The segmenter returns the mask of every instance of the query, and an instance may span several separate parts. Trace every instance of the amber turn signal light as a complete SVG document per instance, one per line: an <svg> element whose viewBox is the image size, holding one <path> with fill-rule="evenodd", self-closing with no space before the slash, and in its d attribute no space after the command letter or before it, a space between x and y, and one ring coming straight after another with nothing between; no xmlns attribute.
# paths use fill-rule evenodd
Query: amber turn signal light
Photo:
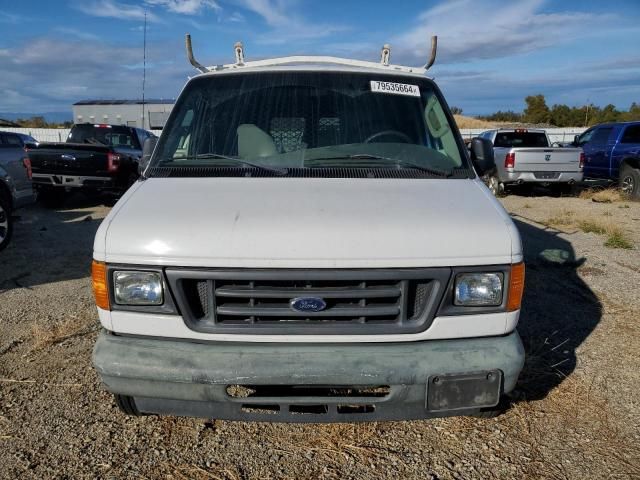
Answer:
<svg viewBox="0 0 640 480"><path fill-rule="evenodd" d="M509 285L507 307L507 311L514 311L520 309L523 294L525 277L525 266L523 262L517 264L511 265L509 281Z"/></svg>
<svg viewBox="0 0 640 480"><path fill-rule="evenodd" d="M107 282L107 271L106 264L94 260L92 263L92 285L97 307L98 307L104 310L110 310L110 305Z"/></svg>

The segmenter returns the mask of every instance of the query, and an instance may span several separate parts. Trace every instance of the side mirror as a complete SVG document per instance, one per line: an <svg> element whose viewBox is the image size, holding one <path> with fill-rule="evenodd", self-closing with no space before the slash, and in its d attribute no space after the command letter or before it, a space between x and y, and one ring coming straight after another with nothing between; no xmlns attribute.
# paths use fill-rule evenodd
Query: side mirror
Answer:
<svg viewBox="0 0 640 480"><path fill-rule="evenodd" d="M495 169L495 160L493 148L493 143L489 140L484 138L476 137L472 139L470 151L471 155L471 160L479 175L481 176Z"/></svg>
<svg viewBox="0 0 640 480"><path fill-rule="evenodd" d="M142 175L146 169L149 164L152 155L158 142L158 137L149 137L144 141L142 156L139 162L138 167L139 174Z"/></svg>
<svg viewBox="0 0 640 480"><path fill-rule="evenodd" d="M572 143L573 146L578 146L579 144L579 135L575 135L574 138L574 139Z"/></svg>

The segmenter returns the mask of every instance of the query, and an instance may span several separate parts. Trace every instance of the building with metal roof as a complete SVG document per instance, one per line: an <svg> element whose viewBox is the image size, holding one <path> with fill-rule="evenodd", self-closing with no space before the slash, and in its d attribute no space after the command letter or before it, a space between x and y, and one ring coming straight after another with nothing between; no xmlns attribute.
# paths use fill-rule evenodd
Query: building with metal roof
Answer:
<svg viewBox="0 0 640 480"><path fill-rule="evenodd" d="M114 99L90 99L76 102L73 106L74 123L103 123L117 125L125 125L154 130L162 129L175 102L175 99L149 99L144 101L140 100Z"/></svg>

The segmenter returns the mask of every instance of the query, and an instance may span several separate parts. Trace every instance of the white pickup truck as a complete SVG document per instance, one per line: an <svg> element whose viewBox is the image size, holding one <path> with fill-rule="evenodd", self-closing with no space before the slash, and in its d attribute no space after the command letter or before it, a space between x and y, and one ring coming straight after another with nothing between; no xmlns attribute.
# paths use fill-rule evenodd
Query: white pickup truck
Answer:
<svg viewBox="0 0 640 480"><path fill-rule="evenodd" d="M496 169L486 176L487 185L492 193L497 194L502 193L507 185L531 185L536 183L547 186L551 186L560 193L570 192L572 184L583 180L584 154L581 148L552 148L548 136L544 130L529 129L498 129L484 132L479 137L490 140L494 146Z"/></svg>
<svg viewBox="0 0 640 480"><path fill-rule="evenodd" d="M524 350L516 329L524 283L523 249L517 228L477 175L494 167L491 142L474 138L470 158L438 86L419 68L390 65L383 49L381 64L329 57L289 57L245 63L241 46L236 48L236 63L205 68L189 57L202 73L188 80L159 139L145 141L143 175L118 202L100 226L94 243L92 279L102 330L94 350L94 367L122 410L128 414L160 414L282 422L332 422L412 419L454 415L492 415L502 407L501 397L513 389L524 362Z"/></svg>

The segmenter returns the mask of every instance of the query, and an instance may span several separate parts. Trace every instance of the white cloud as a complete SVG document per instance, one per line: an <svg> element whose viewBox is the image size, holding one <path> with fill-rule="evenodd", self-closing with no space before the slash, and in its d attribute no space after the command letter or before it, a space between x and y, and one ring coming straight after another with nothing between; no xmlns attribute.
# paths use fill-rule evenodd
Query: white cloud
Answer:
<svg viewBox="0 0 640 480"><path fill-rule="evenodd" d="M291 2L287 2L282 0L241 0L239 3L248 10L260 16L270 27L280 27L287 24L290 19L290 15L285 12L291 11Z"/></svg>
<svg viewBox="0 0 640 480"><path fill-rule="evenodd" d="M310 22L296 11L297 2L293 0L237 0L238 4L245 9L262 18L270 30L260 35L259 40L264 44L283 44L294 41L307 41L327 37L347 29L344 25Z"/></svg>
<svg viewBox="0 0 640 480"><path fill-rule="evenodd" d="M221 8L217 2L213 0L145 0L145 4L153 6L160 6L165 8L170 12L188 15L196 15L207 9L219 11Z"/></svg>
<svg viewBox="0 0 640 480"><path fill-rule="evenodd" d="M144 20L146 12L148 22L152 22L160 20L153 12L148 12L143 6L132 5L118 2L114 0L93 0L75 4L75 8L88 15L97 17L108 18L113 18L125 20L135 20L137 21Z"/></svg>
<svg viewBox="0 0 640 480"><path fill-rule="evenodd" d="M19 23L23 18L22 16L1 11L0 12L0 23L4 23L15 24Z"/></svg>
<svg viewBox="0 0 640 480"><path fill-rule="evenodd" d="M85 31L73 28L67 27L57 27L53 29L57 33L59 33L65 36L78 38L86 40L100 40L100 36Z"/></svg>
<svg viewBox="0 0 640 480"><path fill-rule="evenodd" d="M225 19L226 20L233 23L241 23L245 21L245 17L239 12L233 12L232 14Z"/></svg>
<svg viewBox="0 0 640 480"><path fill-rule="evenodd" d="M553 13L540 13L546 1L542 0L526 0L506 3L498 0L457 0L441 3L419 14L417 25L404 34L396 37L393 42L404 50L410 50L410 56L425 61L428 55L430 36L435 35L439 37L438 63L450 63L504 57L515 54L527 53L551 46L557 46L580 37L589 35L594 28L601 28L612 20L614 16L590 14L577 11Z"/></svg>
<svg viewBox="0 0 640 480"><path fill-rule="evenodd" d="M137 98L141 95L142 68L136 68L142 61L142 52L138 46L127 46L83 39L78 40L71 37L62 40L42 37L25 42L21 46L11 47L0 52L0 96L3 100L0 109L4 111L35 112L70 110L71 103L88 98ZM171 97L177 94L191 71L184 57L182 42L169 42L149 45L147 61L147 96L152 97ZM40 78L36 83L32 78ZM46 76L42 76L43 71L47 72Z"/></svg>

